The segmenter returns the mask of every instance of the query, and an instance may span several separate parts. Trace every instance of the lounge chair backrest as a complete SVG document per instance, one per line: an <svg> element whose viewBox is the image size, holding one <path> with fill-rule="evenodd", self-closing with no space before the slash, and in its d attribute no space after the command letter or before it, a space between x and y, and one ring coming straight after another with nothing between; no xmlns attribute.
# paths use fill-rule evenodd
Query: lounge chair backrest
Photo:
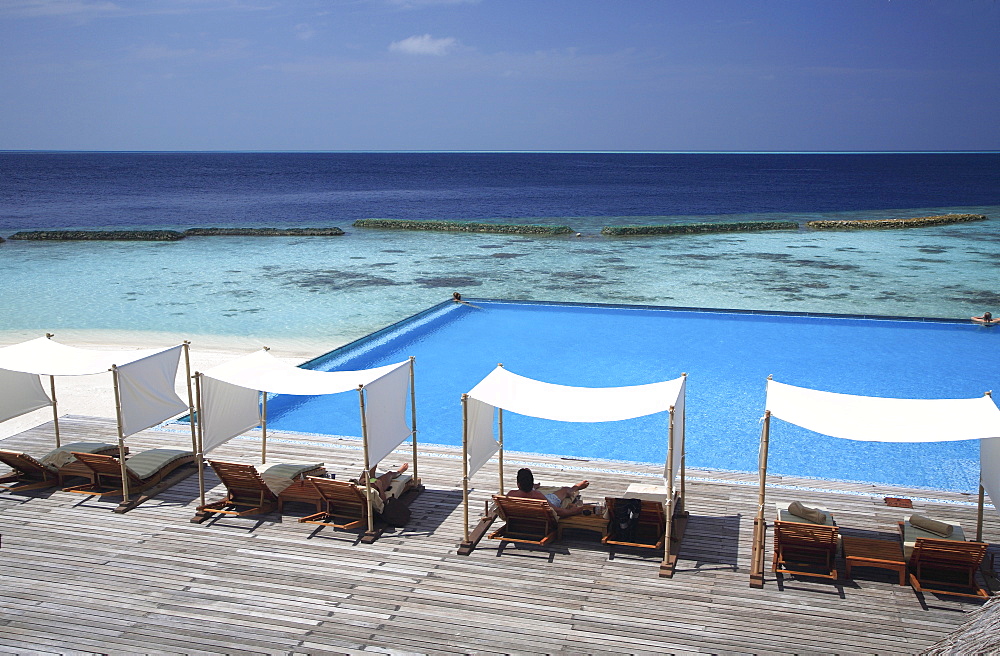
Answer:
<svg viewBox="0 0 1000 656"><path fill-rule="evenodd" d="M493 533L490 537L509 541L539 544L545 544L556 537L559 518L553 507L547 500L528 499L494 494L493 499L499 515L506 523L501 529Z"/></svg>
<svg viewBox="0 0 1000 656"><path fill-rule="evenodd" d="M512 520L530 520L558 522L558 516L551 504L546 500L526 499L501 495L494 495L493 498L497 506L501 518L508 522Z"/></svg>
<svg viewBox="0 0 1000 656"><path fill-rule="evenodd" d="M209 464L230 493L231 497L240 499L244 498L268 501L277 501L277 497L267 486L253 465L225 462L210 460Z"/></svg>
<svg viewBox="0 0 1000 656"><path fill-rule="evenodd" d="M613 545L624 545L657 549L662 547L665 539L666 513L662 502L629 498L606 497L605 502L607 509L608 531L602 542ZM637 508L637 514L633 513Z"/></svg>
<svg viewBox="0 0 1000 656"><path fill-rule="evenodd" d="M774 526L775 542L780 545L792 547L797 546L818 549L828 548L835 551L837 547L839 529L835 526L831 526L793 522L775 521Z"/></svg>
<svg viewBox="0 0 1000 656"><path fill-rule="evenodd" d="M978 567L984 558L989 544L977 542L963 542L951 540L942 540L923 538L918 538L916 542L911 556L910 563L915 566L918 564L929 565Z"/></svg>
<svg viewBox="0 0 1000 656"><path fill-rule="evenodd" d="M346 517L366 517L368 504L365 495L364 489L352 483L319 477L308 477L307 479L314 487L327 507L327 512L334 515Z"/></svg>
<svg viewBox="0 0 1000 656"><path fill-rule="evenodd" d="M73 456L92 470L103 477L105 477L121 479L121 468L120 461L116 458L109 455L95 454L79 452L73 452ZM130 481L138 482L140 479L125 467L129 475Z"/></svg>
<svg viewBox="0 0 1000 656"><path fill-rule="evenodd" d="M12 469L26 475L42 477L55 473L57 469L48 467L28 454L4 450L0 450L0 462L2 462Z"/></svg>

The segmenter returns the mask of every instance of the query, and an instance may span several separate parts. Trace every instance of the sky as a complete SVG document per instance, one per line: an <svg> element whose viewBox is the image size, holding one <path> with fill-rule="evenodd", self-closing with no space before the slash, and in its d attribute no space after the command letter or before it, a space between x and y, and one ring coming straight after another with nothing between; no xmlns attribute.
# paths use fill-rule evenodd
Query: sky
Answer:
<svg viewBox="0 0 1000 656"><path fill-rule="evenodd" d="M0 0L0 150L310 150L849 151L1000 150L1000 2L995 0Z"/></svg>

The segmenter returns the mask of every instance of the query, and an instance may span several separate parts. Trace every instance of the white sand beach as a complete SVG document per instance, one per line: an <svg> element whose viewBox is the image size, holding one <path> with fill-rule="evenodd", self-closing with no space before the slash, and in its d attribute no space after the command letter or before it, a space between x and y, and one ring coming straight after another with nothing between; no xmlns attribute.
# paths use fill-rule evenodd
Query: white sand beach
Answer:
<svg viewBox="0 0 1000 656"><path fill-rule="evenodd" d="M117 350L165 348L190 341L191 373L203 371L266 346L270 348L272 355L291 364L299 364L333 349L327 340L321 343L305 340L209 335L182 335L170 333L145 331L119 331L69 330L59 332L52 338L67 346L103 350ZM95 374L82 376L61 376L56 378L56 398L59 415L80 415L108 418L115 418L115 408L113 386L110 374ZM43 408L0 423L0 440L51 420L52 408ZM8 346L44 336L44 332L9 331L0 333L0 347ZM185 363L182 358L178 371L176 388L179 396L186 401L187 395ZM49 389L47 379L42 381L45 389Z"/></svg>

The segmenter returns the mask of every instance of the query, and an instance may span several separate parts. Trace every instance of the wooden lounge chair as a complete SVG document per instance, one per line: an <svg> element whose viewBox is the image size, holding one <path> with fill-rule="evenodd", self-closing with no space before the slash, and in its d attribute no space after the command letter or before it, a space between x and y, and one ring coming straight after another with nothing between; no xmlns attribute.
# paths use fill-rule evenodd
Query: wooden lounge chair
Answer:
<svg viewBox="0 0 1000 656"><path fill-rule="evenodd" d="M494 494L493 499L499 516L506 524L490 534L488 538L501 540L501 549L504 542L511 542L538 545L545 545L556 539L559 517L549 502L545 500L517 498Z"/></svg>
<svg viewBox="0 0 1000 656"><path fill-rule="evenodd" d="M279 499L267 486L253 465L232 463L210 460L209 464L225 487L227 492L224 499L206 504L198 507L199 515L210 515L215 513L241 516L247 514L266 513L276 508Z"/></svg>
<svg viewBox="0 0 1000 656"><path fill-rule="evenodd" d="M255 465L210 460L209 464L228 491L222 500L209 503L198 507L198 512L191 522L203 521L213 514L245 515L271 512L276 507L281 511L284 501L305 501L316 503L318 499L314 488L310 485L311 496L304 496L299 488L306 483L306 474L316 475L325 473L322 463L307 465L276 464L259 471Z"/></svg>
<svg viewBox="0 0 1000 656"><path fill-rule="evenodd" d="M300 518L299 522L331 527L344 530L366 528L368 524L368 505L365 486L354 483L310 476L305 479L314 487L320 500L322 509L316 513ZM374 530L370 532L366 531L361 541L365 543L374 542L390 525L380 518L386 504L374 490L372 494L373 522ZM418 489L412 477L408 475L402 475L394 479L387 493L387 497L393 503L407 503L404 499L404 495L411 490Z"/></svg>
<svg viewBox="0 0 1000 656"><path fill-rule="evenodd" d="M87 475L88 470L72 456L72 451L105 454L116 453L118 449L117 445L102 443L77 442L65 445L50 452L38 460L27 454L8 450L0 450L0 462L14 470L0 478L0 488L12 491L41 489L64 484L64 480L76 476ZM4 485L12 482L15 485Z"/></svg>
<svg viewBox="0 0 1000 656"><path fill-rule="evenodd" d="M976 582L975 575L985 555L989 545L985 543L922 538L918 538L909 561L911 585L916 591L959 596L985 598L989 596Z"/></svg>
<svg viewBox="0 0 1000 656"><path fill-rule="evenodd" d="M615 546L621 546L657 550L662 550L664 546L666 522L666 515L663 503L659 501L606 497L607 515L609 519L608 534L601 541L610 547L610 557L613 558ZM622 527L616 520L624 503L640 502L637 516L630 527Z"/></svg>
<svg viewBox="0 0 1000 656"><path fill-rule="evenodd" d="M181 467L194 463L195 455L190 451L171 449L151 449L127 458L126 465L129 495L139 495L130 500L124 500L114 511L121 513L131 509L193 472L193 470L171 476ZM64 488L64 491L103 496L108 495L123 495L122 473L120 461L115 456L74 452L74 456L89 469L90 483Z"/></svg>
<svg viewBox="0 0 1000 656"><path fill-rule="evenodd" d="M839 579L836 563L838 544L838 527L825 525L795 522L779 521L774 521L774 556L771 570L776 573L793 574L834 579Z"/></svg>

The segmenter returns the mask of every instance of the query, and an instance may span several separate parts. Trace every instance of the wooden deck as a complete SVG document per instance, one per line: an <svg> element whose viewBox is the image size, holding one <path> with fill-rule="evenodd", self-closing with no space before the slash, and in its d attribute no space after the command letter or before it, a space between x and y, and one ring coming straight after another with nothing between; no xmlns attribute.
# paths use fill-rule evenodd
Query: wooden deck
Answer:
<svg viewBox="0 0 1000 656"><path fill-rule="evenodd" d="M296 522L311 509L291 507L291 514L241 518L225 517L200 525L189 522L199 498L194 475L123 516L112 512L118 501L55 491L15 494L0 491L0 652L203 653L558 653L914 653L956 628L979 601L930 595L922 599L888 570L858 569L852 582L787 578L780 584L768 569L763 590L749 588L750 543L756 498L755 476L705 471L688 471L687 508L691 513L676 575L671 580L657 577L659 558L621 552L612 560L590 533L569 534L549 550L520 549L510 545L498 556L496 541L485 540L469 557L455 554L462 534L460 450L420 445L419 473L427 489L414 502L412 524L369 545L356 544L356 534ZM911 511L884 506L882 496L914 497L914 511L976 527L975 499L963 495L773 477L767 519L773 519L773 501L798 499L832 509L844 534L896 539L896 521ZM528 462L543 483L591 480L585 500L621 494L630 482L656 483L659 468L507 453L508 486L518 467ZM339 479L356 476L360 468L360 443L345 438L270 434L268 461L323 461ZM61 419L63 441L116 441L114 423L108 420L74 416ZM53 446L51 424L0 441L0 446L42 455ZM149 430L127 440L133 452L158 446L191 447L188 432ZM259 436L236 439L211 454L220 459L252 462L259 459ZM475 478L473 521L497 486L495 464ZM1000 517L988 506L985 540L1000 543ZM409 460L407 447L386 464ZM209 469L207 486L219 486Z"/></svg>

